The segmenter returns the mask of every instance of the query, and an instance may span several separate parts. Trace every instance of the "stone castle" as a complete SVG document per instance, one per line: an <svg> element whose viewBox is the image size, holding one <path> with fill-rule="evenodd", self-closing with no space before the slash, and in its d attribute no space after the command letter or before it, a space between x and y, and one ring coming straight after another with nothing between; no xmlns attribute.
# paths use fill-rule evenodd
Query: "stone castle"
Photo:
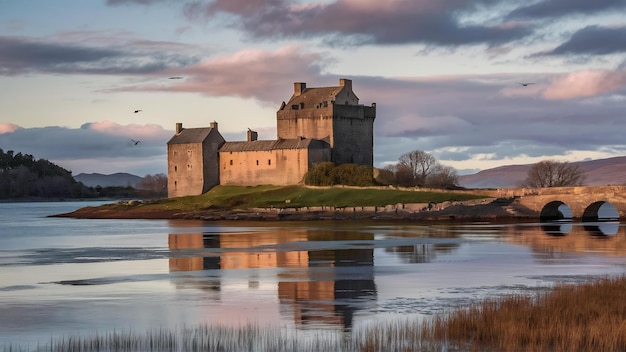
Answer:
<svg viewBox="0 0 626 352"><path fill-rule="evenodd" d="M247 141L226 142L220 133L216 121L204 128L183 128L182 123L176 123L175 135L168 141L168 197L200 195L216 185L235 185L244 186L270 184L275 185L299 184L308 170L318 163L331 161L337 164L351 163L373 166L373 126L376 113L376 105L366 106L359 104L359 100L352 89L352 81L348 79L339 79L339 86L307 88L306 83L294 82L294 92L287 104L283 101L277 113L277 140L258 140L256 132L248 129Z"/></svg>

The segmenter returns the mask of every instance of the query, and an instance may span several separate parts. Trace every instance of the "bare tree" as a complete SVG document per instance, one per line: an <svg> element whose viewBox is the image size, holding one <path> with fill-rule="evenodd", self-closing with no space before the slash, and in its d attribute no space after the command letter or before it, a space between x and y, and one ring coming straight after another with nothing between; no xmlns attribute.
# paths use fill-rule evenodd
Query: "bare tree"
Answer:
<svg viewBox="0 0 626 352"><path fill-rule="evenodd" d="M426 180L426 185L430 187L437 188L450 188L459 187L459 181L457 171L452 167L444 165L437 163L430 174L428 176Z"/></svg>
<svg viewBox="0 0 626 352"><path fill-rule="evenodd" d="M427 176L428 176L432 168L436 166L437 162L433 156L424 151L418 150L414 150L400 156L398 166L409 170L413 179L413 184L411 185L421 186L425 185Z"/></svg>
<svg viewBox="0 0 626 352"><path fill-rule="evenodd" d="M167 176L161 172L157 174L153 175L148 174L138 183L137 188L143 190L149 191L154 194L160 196L167 195Z"/></svg>
<svg viewBox="0 0 626 352"><path fill-rule="evenodd" d="M586 176L583 170L577 165L571 164L567 162L562 162L551 160L545 160L533 165L529 170L526 178L520 186L532 188L553 187L574 186L582 185Z"/></svg>

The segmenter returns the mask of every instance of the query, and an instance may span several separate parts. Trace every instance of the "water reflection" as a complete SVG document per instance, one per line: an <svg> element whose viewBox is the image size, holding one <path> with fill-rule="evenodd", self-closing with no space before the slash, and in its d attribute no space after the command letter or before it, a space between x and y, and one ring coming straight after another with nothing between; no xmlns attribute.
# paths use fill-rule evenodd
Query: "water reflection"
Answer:
<svg viewBox="0 0 626 352"><path fill-rule="evenodd" d="M529 246L535 253L544 254L589 254L611 256L621 256L626 255L626 228L617 222L598 222L596 223L544 223L537 229L533 226L517 226L510 229L508 238L512 242ZM512 233L518 231L516 235Z"/></svg>
<svg viewBox="0 0 626 352"><path fill-rule="evenodd" d="M248 269L290 268L303 270L278 271L277 293L282 314L293 314L293 320L298 325L337 325L347 328L351 328L354 314L358 309L371 308L376 299L376 285L374 281L374 233L355 231L318 230L277 230L269 232L253 232L231 233L209 232L189 234L169 234L168 242L172 255L169 263L171 272L207 270L218 270L221 275L213 275L213 281L231 269ZM248 289L255 289L259 284L259 279L253 271L248 278ZM208 285L211 289L219 290L219 284Z"/></svg>

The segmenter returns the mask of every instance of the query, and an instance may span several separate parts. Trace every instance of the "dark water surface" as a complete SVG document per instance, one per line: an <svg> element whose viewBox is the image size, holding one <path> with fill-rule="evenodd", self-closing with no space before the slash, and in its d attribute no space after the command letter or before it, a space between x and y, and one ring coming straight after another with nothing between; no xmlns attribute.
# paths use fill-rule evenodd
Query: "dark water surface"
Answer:
<svg viewBox="0 0 626 352"><path fill-rule="evenodd" d="M489 297L546 288L558 282L576 282L602 276L623 274L626 270L626 231L623 224L613 223L542 225L538 223L502 224L485 223L434 225L415 223L337 222L216 222L151 220L89 220L46 217L97 203L65 202L61 203L0 203L0 347L15 344L32 346L59 336L100 334L115 330L142 332L162 328L178 328L203 323L236 326L252 323L310 331L319 329L343 331L386 319L427 316Z"/></svg>

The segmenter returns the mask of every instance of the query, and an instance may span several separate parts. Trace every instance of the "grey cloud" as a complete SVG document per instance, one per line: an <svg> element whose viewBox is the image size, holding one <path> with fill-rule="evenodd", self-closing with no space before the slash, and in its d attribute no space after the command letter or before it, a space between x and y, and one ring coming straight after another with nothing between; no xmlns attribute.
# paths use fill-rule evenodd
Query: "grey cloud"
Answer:
<svg viewBox="0 0 626 352"><path fill-rule="evenodd" d="M122 157L133 157L138 159L166 154L164 147L171 134L169 131L164 131L160 134L152 137L142 137L140 145L134 146L128 137L121 135L103 133L89 128L89 124L85 124L81 128L77 129L54 126L38 128L22 128L10 133L0 134L0 146L5 150L12 150L33 155L36 158L43 158L51 160L92 159L108 159Z"/></svg>
<svg viewBox="0 0 626 352"><path fill-rule="evenodd" d="M510 13L508 18L525 18L532 19L536 18L540 19L566 16L576 14L589 14L612 10L626 9L626 2L623 0L545 0L526 6L520 7Z"/></svg>
<svg viewBox="0 0 626 352"><path fill-rule="evenodd" d="M563 43L549 52L538 54L539 55L556 55L577 54L602 55L626 52L626 27L620 27L614 28L610 27L588 26L574 33L569 40Z"/></svg>
<svg viewBox="0 0 626 352"><path fill-rule="evenodd" d="M354 78L355 91L362 98L376 96L377 92L384 92L377 102L377 119L375 125L375 147L377 151L376 162L394 161L403 153L416 149L432 152L438 159L457 160L468 160L472 155L491 154L495 160L523 156L561 155L573 150L593 151L624 144L622 131L626 129L623 113L626 109L626 100L603 98L562 101L547 101L536 95L503 96L499 91L510 88L515 90L515 77L503 75L498 78L490 77L472 77L446 81L420 81L412 82L383 79L370 79L366 85L358 78ZM454 126L454 121L463 121L462 129ZM626 94L625 88L615 94Z"/></svg>
<svg viewBox="0 0 626 352"><path fill-rule="evenodd" d="M461 25L459 15L475 12L478 5L489 6L500 2L496 0L475 1L457 0L442 1L435 3L428 1L403 1L390 8L381 9L377 6L362 6L352 1L340 0L331 3L297 7L285 0L267 0L252 3L242 0L218 0L207 5L196 3L186 11L195 15L203 11L209 18L220 12L230 13L239 17L237 24L253 36L263 38L284 38L318 36L341 37L341 41L355 44L364 43L387 44L422 43L448 46L468 44L500 44L523 38L531 34L531 29L520 24L516 26L503 26L487 24Z"/></svg>
<svg viewBox="0 0 626 352"><path fill-rule="evenodd" d="M142 74L156 72L173 67L179 67L195 63L198 59L192 56L155 49L154 46L165 45L162 43L152 43L146 42L139 44L134 48L128 48L129 44L106 48L102 47L90 47L79 45L60 43L50 43L29 38L0 36L0 75L11 75L32 72L73 73L102 74Z"/></svg>

